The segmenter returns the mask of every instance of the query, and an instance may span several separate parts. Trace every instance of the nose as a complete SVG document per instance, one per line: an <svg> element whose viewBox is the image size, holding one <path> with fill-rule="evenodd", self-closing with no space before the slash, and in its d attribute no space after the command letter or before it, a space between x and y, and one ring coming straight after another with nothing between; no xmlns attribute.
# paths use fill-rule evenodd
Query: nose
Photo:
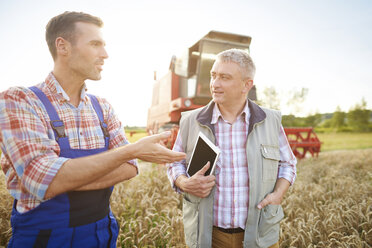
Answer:
<svg viewBox="0 0 372 248"><path fill-rule="evenodd" d="M210 85L211 88L216 88L220 86L219 79L218 81L218 77L214 78L214 80L211 76Z"/></svg>
<svg viewBox="0 0 372 248"><path fill-rule="evenodd" d="M105 48L103 46L101 56L103 59L107 59L109 57L107 52Z"/></svg>

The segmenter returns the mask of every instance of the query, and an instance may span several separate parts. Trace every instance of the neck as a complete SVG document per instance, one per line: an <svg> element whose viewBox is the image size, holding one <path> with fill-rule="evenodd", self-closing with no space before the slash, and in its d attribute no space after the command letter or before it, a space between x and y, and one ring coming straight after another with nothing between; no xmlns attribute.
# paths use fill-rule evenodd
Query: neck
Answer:
<svg viewBox="0 0 372 248"><path fill-rule="evenodd" d="M57 80L70 99L70 103L77 107L80 103L80 99L81 91L84 85L84 79L80 78L76 73L67 68L62 67L55 64L53 72L54 75Z"/></svg>
<svg viewBox="0 0 372 248"><path fill-rule="evenodd" d="M243 101L242 101L237 104L236 103L228 105L222 104L217 104L221 113L221 114L225 120L229 122L230 124L234 123L238 116L243 110L245 106L246 100L245 100Z"/></svg>

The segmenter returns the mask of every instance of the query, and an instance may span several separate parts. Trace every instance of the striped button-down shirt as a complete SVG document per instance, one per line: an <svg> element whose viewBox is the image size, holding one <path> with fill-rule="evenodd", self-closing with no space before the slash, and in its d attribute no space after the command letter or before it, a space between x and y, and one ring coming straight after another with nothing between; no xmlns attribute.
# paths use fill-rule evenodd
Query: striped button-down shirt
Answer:
<svg viewBox="0 0 372 248"><path fill-rule="evenodd" d="M248 207L249 179L246 152L246 143L247 139L250 113L247 101L242 112L235 121L231 124L224 120L220 112L217 103L214 108L211 123L215 126L216 144L220 149L221 153L216 165L216 188L214 200L214 225L223 228L245 228L246 221L248 213ZM279 132L279 142L280 160L279 165L278 178L284 178L293 184L296 176L296 165L297 161L291 150L282 126ZM182 192L174 184L175 180L181 175L186 175L186 169L185 160L168 165L168 176L174 189L179 192ZM182 140L179 134L172 150L183 152Z"/></svg>
<svg viewBox="0 0 372 248"><path fill-rule="evenodd" d="M39 205L44 197L46 190L61 166L69 159L60 157L60 148L55 140L53 131L49 123L50 119L44 107L39 99L30 89L21 87L14 87L0 93L0 144L2 152L1 165L7 180L7 187L13 197L18 200L17 205L17 210L22 213L32 209ZM98 117L91 103L90 99L86 94L85 84L81 92L81 99L78 108L69 103L69 98L51 72L44 82L36 86L47 95L56 110L60 118L65 123L65 132L69 139L71 149L95 149L105 147L105 142ZM109 149L121 146L129 143L126 138L121 124L109 103L104 99L97 97L103 112L105 122L108 126L110 138ZM137 161L133 159L130 163L137 166Z"/></svg>

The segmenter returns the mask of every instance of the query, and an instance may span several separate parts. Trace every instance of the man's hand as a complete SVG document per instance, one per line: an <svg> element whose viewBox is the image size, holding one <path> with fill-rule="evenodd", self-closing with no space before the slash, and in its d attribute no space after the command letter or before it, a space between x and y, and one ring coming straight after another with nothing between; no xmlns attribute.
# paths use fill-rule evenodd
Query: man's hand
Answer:
<svg viewBox="0 0 372 248"><path fill-rule="evenodd" d="M279 178L277 181L273 192L267 195L257 206L258 209L261 209L268 205L280 205L283 199L284 195L288 189L290 185L289 181L283 178Z"/></svg>
<svg viewBox="0 0 372 248"><path fill-rule="evenodd" d="M259 209L261 209L268 205L280 205L282 201L282 196L274 192L269 194L257 205L258 210Z"/></svg>
<svg viewBox="0 0 372 248"><path fill-rule="evenodd" d="M152 162L157 163L170 163L184 159L186 158L186 154L181 152L175 152L168 149L164 146L163 141L167 139L171 134L170 132L164 132L159 134L145 137L131 145L136 146L135 151L135 157L144 161Z"/></svg>
<svg viewBox="0 0 372 248"><path fill-rule="evenodd" d="M198 197L204 198L208 196L210 193L212 189L215 184L215 176L211 175L207 176L204 175L207 170L208 170L210 166L210 162L208 162L204 167L197 172L191 177L189 178L184 175L179 176L176 181L175 184L183 191L189 193Z"/></svg>

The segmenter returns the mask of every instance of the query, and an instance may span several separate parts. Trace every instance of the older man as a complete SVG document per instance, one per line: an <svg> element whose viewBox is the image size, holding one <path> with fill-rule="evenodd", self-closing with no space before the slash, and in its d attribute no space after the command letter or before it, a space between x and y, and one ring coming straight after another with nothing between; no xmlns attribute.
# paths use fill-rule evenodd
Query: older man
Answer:
<svg viewBox="0 0 372 248"><path fill-rule="evenodd" d="M281 123L281 115L279 111L271 110L258 106L247 98L248 92L252 88L255 71L255 65L247 52L235 48L219 53L211 71L210 89L212 96L212 100L207 106L183 114L180 123L180 130L173 151L186 152L186 160L170 164L168 168L168 175L172 185L176 191L184 194L183 209L185 238L188 247L279 247L279 223L283 216L283 211L280 205L284 196L290 185L294 182L296 175L296 160L290 148ZM199 130L203 133L221 149L221 154L216 166L215 175L204 175L209 166L208 162L198 173L190 177L186 174L186 170Z"/></svg>

